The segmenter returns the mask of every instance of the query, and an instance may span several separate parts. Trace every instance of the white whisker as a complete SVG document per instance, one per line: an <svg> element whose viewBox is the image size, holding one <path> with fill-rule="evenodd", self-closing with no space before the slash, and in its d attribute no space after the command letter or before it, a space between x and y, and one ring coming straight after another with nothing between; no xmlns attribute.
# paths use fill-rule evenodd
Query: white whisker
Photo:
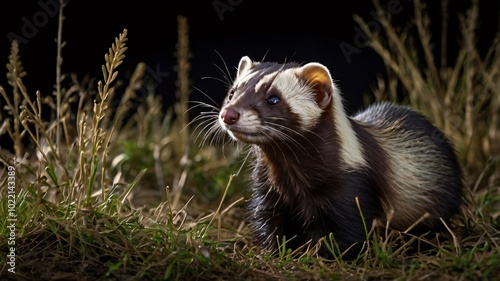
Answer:
<svg viewBox="0 0 500 281"><path fill-rule="evenodd" d="M200 92L202 94L209 99L210 99L210 100L212 103L217 105L218 103L213 100L209 95L202 90L198 88L195 86L193 86L193 88ZM218 106L215 107L219 108Z"/></svg>
<svg viewBox="0 0 500 281"><path fill-rule="evenodd" d="M202 102L198 101L191 101L188 103L195 104L189 108L187 112L193 109L200 107L205 107L210 108L216 111L219 111L219 107Z"/></svg>
<svg viewBox="0 0 500 281"><path fill-rule="evenodd" d="M229 85L232 85L234 81L229 70L227 65L224 59L220 53L216 50L214 50L218 55L221 60L222 60L225 70L225 72L219 67L217 66L221 71L222 72L224 77L228 79Z"/></svg>
<svg viewBox="0 0 500 281"><path fill-rule="evenodd" d="M228 81L224 80L229 78L226 78L224 79L208 76L200 78L203 80L209 79L221 82L222 83L227 87L231 86L231 85Z"/></svg>

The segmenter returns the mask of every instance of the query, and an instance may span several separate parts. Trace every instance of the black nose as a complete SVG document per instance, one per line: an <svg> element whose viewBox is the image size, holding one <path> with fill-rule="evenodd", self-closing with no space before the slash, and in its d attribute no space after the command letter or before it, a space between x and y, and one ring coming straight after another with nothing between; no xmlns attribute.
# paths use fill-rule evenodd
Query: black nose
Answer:
<svg viewBox="0 0 500 281"><path fill-rule="evenodd" d="M225 124L232 125L234 124L238 121L239 117L239 113L235 110L231 108L227 108L222 111L220 115Z"/></svg>

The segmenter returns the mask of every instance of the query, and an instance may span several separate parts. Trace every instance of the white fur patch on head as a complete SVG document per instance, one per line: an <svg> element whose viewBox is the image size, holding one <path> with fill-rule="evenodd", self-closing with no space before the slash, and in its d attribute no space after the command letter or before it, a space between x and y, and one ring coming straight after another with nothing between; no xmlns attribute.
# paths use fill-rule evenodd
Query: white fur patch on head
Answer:
<svg viewBox="0 0 500 281"><path fill-rule="evenodd" d="M272 73L264 76L259 79L259 80L255 85L255 92L258 92L262 90L261 88L268 84L272 82L276 75L276 73Z"/></svg>
<svg viewBox="0 0 500 281"><path fill-rule="evenodd" d="M248 70L242 74L239 74L237 77L237 81L236 79L234 87L238 88L245 84L246 83L256 75L259 73L257 72L256 72Z"/></svg>
<svg viewBox="0 0 500 281"><path fill-rule="evenodd" d="M273 86L279 91L290 106L290 110L300 118L301 130L308 130L317 124L323 111L317 104L314 97L314 94L306 84L300 82L298 78L293 73L293 68L279 73L273 81Z"/></svg>

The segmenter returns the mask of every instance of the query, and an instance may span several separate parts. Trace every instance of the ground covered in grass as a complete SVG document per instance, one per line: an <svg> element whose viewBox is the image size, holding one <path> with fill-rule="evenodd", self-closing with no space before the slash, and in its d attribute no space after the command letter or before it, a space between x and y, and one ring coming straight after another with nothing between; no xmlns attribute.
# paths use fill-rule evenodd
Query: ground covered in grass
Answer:
<svg viewBox="0 0 500 281"><path fill-rule="evenodd" d="M56 96L27 92L23 84L22 52L16 42L12 44L6 70L9 86L0 86L2 105L0 134L12 141L12 146L1 148L0 195L0 244L0 280L374 280L500 280L500 61L497 37L487 57L480 57L474 49L474 25L477 19L477 6L472 5L469 13L462 18L463 48L452 66L435 66L425 12L419 1L414 1L416 13L414 31L399 32L381 12L378 19L384 31L374 35L361 18L356 19L370 39L369 46L380 54L387 66L390 78L380 80L375 92L376 100L395 100L401 87L409 97L404 101L421 111L446 132L455 143L464 167L467 185L464 206L445 232L435 236L416 237L381 226L368 232L362 251L356 259L348 262L341 259L331 236L324 239L336 257L328 260L316 255L317 245L306 245L301 249L288 249L285 242L276 253L265 252L253 243L245 221L245 205L249 195L245 189L248 167L247 150L226 143L222 135L209 136L211 119L203 117L190 122L184 113L189 109L188 55L189 45L186 18L179 17L177 104L165 112L161 107L161 98L152 91L142 100L136 99L135 92L142 87L146 65L138 64L130 80L118 82L118 70L126 55L127 30L119 34L106 55L99 83L69 75L56 77ZM213 106L205 116L217 115L217 106ZM59 37L58 48L63 48Z"/></svg>

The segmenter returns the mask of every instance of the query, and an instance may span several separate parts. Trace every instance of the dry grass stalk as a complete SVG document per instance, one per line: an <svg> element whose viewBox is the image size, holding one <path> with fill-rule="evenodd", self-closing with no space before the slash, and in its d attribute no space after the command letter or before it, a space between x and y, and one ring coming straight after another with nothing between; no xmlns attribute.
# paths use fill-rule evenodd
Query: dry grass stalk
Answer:
<svg viewBox="0 0 500 281"><path fill-rule="evenodd" d="M369 39L368 44L384 59L389 75L389 83L400 82L405 90L409 103L428 117L454 141L469 174L477 175L489 158L498 162L500 137L498 133L500 100L498 88L500 83L498 37L485 58L481 58L475 46L476 40L475 34L478 17L478 1L474 1L465 16L460 17L460 24L463 46L459 52L453 67L446 65L446 39L442 37L441 66L437 66L432 47L430 27L430 20L427 14L425 5L419 0L413 1L416 30L419 46L414 44L412 32L399 32L392 26L379 1L375 0L374 3L378 13L377 19L383 28L381 34L371 31L365 21L355 15L356 20ZM386 88L385 81L380 80L376 98L380 100L389 97L395 102L397 95L397 87L393 84ZM442 25L441 36L447 35L447 25ZM448 4L444 0L442 7L447 10ZM423 52L423 59L418 56L419 50ZM420 69L424 61L426 69ZM447 11L442 12L447 16Z"/></svg>
<svg viewBox="0 0 500 281"><path fill-rule="evenodd" d="M189 60L190 56L189 47L189 39L188 35L189 29L186 17L178 16L177 20L178 24L178 42L176 47L177 49L177 71L178 77L176 82L177 88L176 94L178 101L176 104L176 113L181 122L180 127L185 129L189 121L187 113L188 109L188 103L191 90L190 87L189 75L190 65ZM187 154L189 149L189 131L184 129L181 133L181 141L184 145L185 154Z"/></svg>
<svg viewBox="0 0 500 281"><path fill-rule="evenodd" d="M115 40L115 42L105 56L105 65L102 65L102 71L104 79L104 85L101 80L98 83L98 92L99 100L94 102L91 130L91 139L90 143L91 147L91 151L90 170L89 174L90 178L86 187L86 197L85 204L90 206L91 195L93 191L99 163L97 159L99 151L104 143L106 136L106 130L101 123L106 114L111 99L107 98L113 95L115 89L112 85L118 75L117 67L122 64L125 57L124 53L127 49L125 43L127 40L127 30L125 29ZM105 188L106 169L106 165L102 165L101 176L101 185L103 202L106 198ZM107 151L105 150L101 154L102 160L100 163L106 163Z"/></svg>
<svg viewBox="0 0 500 281"><path fill-rule="evenodd" d="M62 41L62 32L64 16L63 13L64 4L64 0L59 0L59 15L58 19L59 23L58 25L57 42L56 72L56 133L56 144L57 154L61 154L61 111L62 89L61 85L62 77L61 68L63 60L62 57L62 49L64 44Z"/></svg>
<svg viewBox="0 0 500 281"><path fill-rule="evenodd" d="M23 153L23 146L21 140L21 128L19 116L20 116L19 111L21 96L19 91L19 87L17 83L18 79L21 79L27 75L23 68L22 63L20 59L19 52L19 46L17 40L14 40L11 45L11 51L7 65L7 74L8 84L12 86L12 100L8 96L3 88L1 90L5 100L11 111L12 112L14 132L9 133L14 142L14 151L16 158L21 157Z"/></svg>
<svg viewBox="0 0 500 281"><path fill-rule="evenodd" d="M189 73L190 65L189 60L190 56L187 18L183 16L177 16L178 29L177 56L177 64L176 69L178 77L176 83L177 89L176 93L177 99L175 106L176 117L178 121L176 125L179 125L176 129L180 131L180 137L177 139L179 148L181 148L180 156L182 155L179 165L182 167L180 174L175 176L173 190L175 194L173 206L176 206L183 188L187 179L188 160L191 143L189 136L190 133L188 127L189 120L188 111L188 103L191 90L190 89Z"/></svg>

